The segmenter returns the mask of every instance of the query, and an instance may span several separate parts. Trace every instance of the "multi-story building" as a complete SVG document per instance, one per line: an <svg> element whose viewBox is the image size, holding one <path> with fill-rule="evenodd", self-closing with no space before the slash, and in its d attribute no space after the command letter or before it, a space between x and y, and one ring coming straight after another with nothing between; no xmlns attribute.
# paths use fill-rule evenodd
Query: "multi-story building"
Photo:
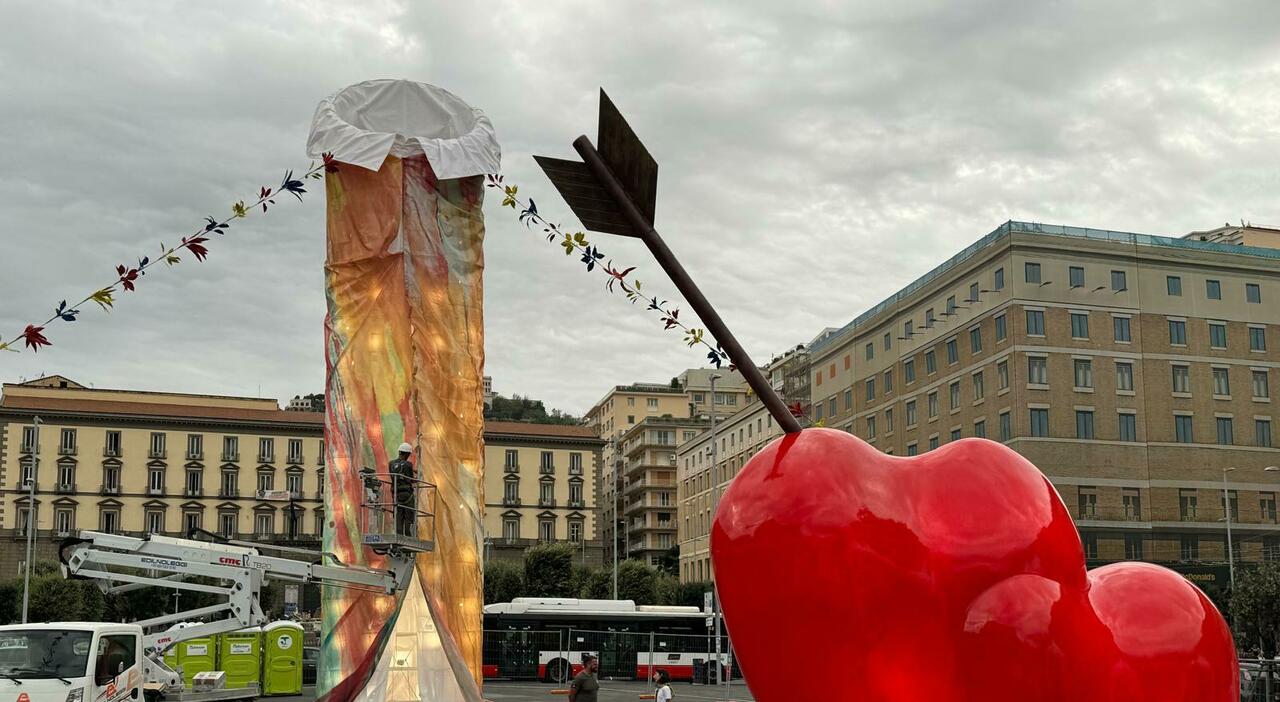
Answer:
<svg viewBox="0 0 1280 702"><path fill-rule="evenodd" d="M709 544L711 523L714 516L716 482L720 484L721 494L749 459L782 433L763 404L755 399L733 416L717 421L714 438L710 430L703 431L679 446L677 457L678 542L680 549L679 576L682 582L701 582L714 579ZM772 367L792 362L794 356L789 354L774 360Z"/></svg>
<svg viewBox="0 0 1280 702"><path fill-rule="evenodd" d="M580 549L582 561L588 565L600 565L601 547L597 532L595 500L603 442L589 427L574 425L552 425L489 421L485 425L486 558L519 559L529 545L549 541L568 541Z"/></svg>
<svg viewBox="0 0 1280 702"><path fill-rule="evenodd" d="M1132 558L1179 564L1226 561L1225 514L1229 503L1234 557L1245 561L1280 557L1276 494L1280 491L1280 452L1273 439L1280 365L1280 249L1214 242L1208 232L1181 239L1009 221L811 348L813 418L855 433L888 454L915 455L962 437L977 436L1002 441L1035 463L1052 480L1076 519L1090 564Z"/></svg>
<svg viewBox="0 0 1280 702"><path fill-rule="evenodd" d="M45 560L56 559L55 542L77 530L181 535L196 527L229 536L316 545L324 517L321 493L324 486L323 413L281 411L276 400L184 394L90 389L57 375L18 385L5 383L0 405L0 515L0 573L15 574L25 555L25 530L29 520L28 476L35 475L36 557ZM258 500L259 491L269 491L274 500Z"/></svg>
<svg viewBox="0 0 1280 702"><path fill-rule="evenodd" d="M297 395L287 403L286 409L290 411L300 411L325 412L324 397L323 393L316 393L302 396Z"/></svg>
<svg viewBox="0 0 1280 702"><path fill-rule="evenodd" d="M87 529L134 534L154 533L181 535L196 527L229 536L260 541L285 541L316 549L323 525L324 456L324 413L281 410L276 400L188 394L89 389L58 375L21 384L5 384L0 402L0 576L15 574L25 555L25 529L28 522L28 476L35 474L36 558L56 560L56 543L75 531ZM571 541L582 548L587 562L599 562L593 498L602 442L584 427L486 422L486 494L490 504L485 517L489 556L502 557L539 540ZM517 473L516 504L504 504L511 475L502 468L514 451Z"/></svg>
<svg viewBox="0 0 1280 702"><path fill-rule="evenodd" d="M663 416L646 417L626 431L618 442L623 464L621 472L623 479L618 505L625 527L623 532L624 547L623 556L656 565L677 543L677 450L681 444L692 440L709 425L709 418Z"/></svg>
<svg viewBox="0 0 1280 702"><path fill-rule="evenodd" d="M708 415L712 407L719 408L718 415L728 416L747 403L748 388L740 373L725 370L718 371L715 398L710 395L710 377L715 371L708 369L689 369L669 383L637 383L615 386L585 415L584 421L598 437L606 442L602 452L601 479L598 484L596 498L600 513L600 528L605 561L612 561L615 550L625 554L628 545L620 538L626 531L617 529L623 516L613 511L615 499L623 488L622 454L617 450L617 443L624 433L648 417L685 417Z"/></svg>

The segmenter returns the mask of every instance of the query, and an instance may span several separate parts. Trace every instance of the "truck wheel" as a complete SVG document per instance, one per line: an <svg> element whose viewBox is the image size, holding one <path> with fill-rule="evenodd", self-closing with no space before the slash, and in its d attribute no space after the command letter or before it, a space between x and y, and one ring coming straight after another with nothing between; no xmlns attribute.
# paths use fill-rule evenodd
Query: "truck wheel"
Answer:
<svg viewBox="0 0 1280 702"><path fill-rule="evenodd" d="M564 659L554 659L547 664L545 671L545 682L552 683L562 683L567 681L568 677L567 673L569 668L568 662Z"/></svg>
<svg viewBox="0 0 1280 702"><path fill-rule="evenodd" d="M144 698L144 702L160 702L161 698L161 694L157 691L153 690L145 690L143 696Z"/></svg>

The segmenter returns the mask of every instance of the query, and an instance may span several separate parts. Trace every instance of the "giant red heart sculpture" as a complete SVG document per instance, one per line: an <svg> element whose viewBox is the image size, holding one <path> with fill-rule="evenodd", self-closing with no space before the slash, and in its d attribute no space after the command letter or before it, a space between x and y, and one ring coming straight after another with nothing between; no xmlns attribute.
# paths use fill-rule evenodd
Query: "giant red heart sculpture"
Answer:
<svg viewBox="0 0 1280 702"><path fill-rule="evenodd" d="M1095 702L1238 702L1239 673L1233 642L1224 618L1198 589L1173 572L1147 564L1117 564L1086 573L1080 541L1071 518L1053 486L1031 463L1001 444L979 439L964 439L917 457L890 457L845 432L809 428L773 442L748 462L721 499L713 527L712 551L725 620L744 674L758 702L809 700L972 702L1088 700Z"/></svg>

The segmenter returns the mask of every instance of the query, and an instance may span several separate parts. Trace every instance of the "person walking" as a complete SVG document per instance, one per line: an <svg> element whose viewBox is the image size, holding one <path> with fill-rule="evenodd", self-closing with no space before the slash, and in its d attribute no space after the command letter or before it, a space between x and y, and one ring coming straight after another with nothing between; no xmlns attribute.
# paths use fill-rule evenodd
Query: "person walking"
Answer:
<svg viewBox="0 0 1280 702"><path fill-rule="evenodd" d="M598 702L599 683L595 675L598 669L598 658L591 653L584 653L582 657L583 664L582 669L570 684L568 698L569 702Z"/></svg>
<svg viewBox="0 0 1280 702"><path fill-rule="evenodd" d="M396 506L396 533L401 536L413 537L416 523L416 470L410 459L414 448L406 441L398 447L398 458L389 463L388 472L393 480Z"/></svg>
<svg viewBox="0 0 1280 702"><path fill-rule="evenodd" d="M667 670L663 669L657 669L653 676L655 687L655 702L671 702L673 698L673 693L670 687L670 676Z"/></svg>

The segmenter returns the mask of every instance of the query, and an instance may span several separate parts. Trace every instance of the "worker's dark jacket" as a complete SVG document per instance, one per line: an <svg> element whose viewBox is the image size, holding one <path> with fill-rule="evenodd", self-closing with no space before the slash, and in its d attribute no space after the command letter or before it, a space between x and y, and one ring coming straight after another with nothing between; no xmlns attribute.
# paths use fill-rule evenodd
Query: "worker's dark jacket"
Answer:
<svg viewBox="0 0 1280 702"><path fill-rule="evenodd" d="M417 477L413 464L407 460L397 458L390 463L388 469L390 474L399 476L395 481L396 502L400 504L411 504L415 503L416 484L411 480Z"/></svg>

